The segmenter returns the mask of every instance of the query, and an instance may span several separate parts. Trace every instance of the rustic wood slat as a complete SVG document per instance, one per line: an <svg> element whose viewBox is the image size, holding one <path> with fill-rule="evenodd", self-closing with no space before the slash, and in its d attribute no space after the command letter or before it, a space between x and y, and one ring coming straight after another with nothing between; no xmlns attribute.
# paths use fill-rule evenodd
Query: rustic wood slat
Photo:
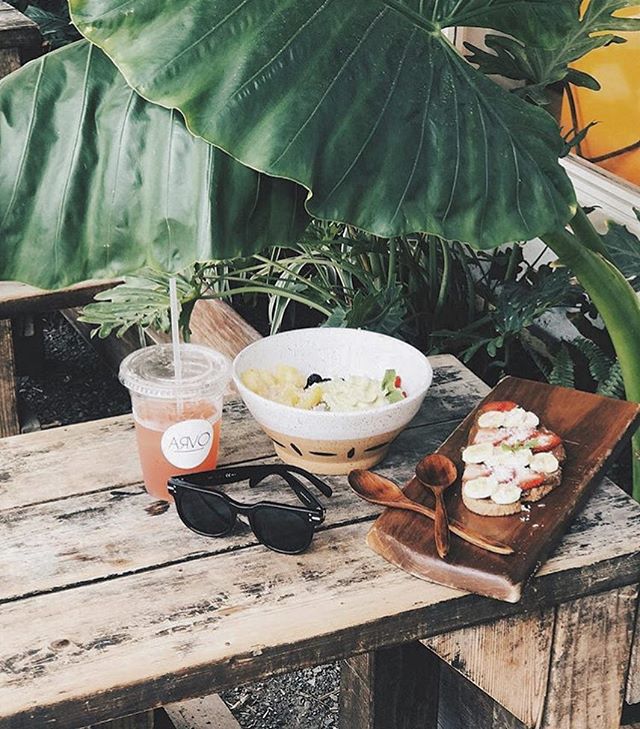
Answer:
<svg viewBox="0 0 640 729"><path fill-rule="evenodd" d="M483 625L433 637L424 642L436 654L504 707L527 727L533 728L542 713L548 680L555 616L554 608L538 610L524 616L515 616Z"/></svg>
<svg viewBox="0 0 640 729"><path fill-rule="evenodd" d="M15 369L11 321L6 319L0 319L0 438L18 434L20 430L17 413L16 392Z"/></svg>
<svg viewBox="0 0 640 729"><path fill-rule="evenodd" d="M196 303L191 318L190 325L193 342L206 344L220 351L232 359L247 345L261 338L261 335L230 306L225 302L218 300L201 300Z"/></svg>
<svg viewBox="0 0 640 729"><path fill-rule="evenodd" d="M167 705L164 709L175 729L241 729L240 724L236 721L231 712L220 697L215 695L187 700L178 704Z"/></svg>
<svg viewBox="0 0 640 729"><path fill-rule="evenodd" d="M640 604L636 616L635 627L632 642L632 649L629 667L626 694L626 702L629 704L640 704Z"/></svg>
<svg viewBox="0 0 640 729"><path fill-rule="evenodd" d="M613 485L605 485L586 507L573 532L566 537L557 553L545 564L518 606L459 592L413 578L387 564L364 546L367 523L347 525L318 533L310 551L299 557L286 557L256 546L190 560L158 569L8 603L0 607L2 685L0 689L0 729L32 727L56 714L60 729L101 720L220 689L227 686L397 643L417 639L635 582L640 566L639 506ZM157 517L156 529L162 529L166 514ZM78 683L79 671L86 679Z"/></svg>
<svg viewBox="0 0 640 729"><path fill-rule="evenodd" d="M395 646L348 658L341 663L340 706L339 720L341 729L436 729L438 709L438 693L440 660L419 643L414 642L399 646Z"/></svg>
<svg viewBox="0 0 640 729"><path fill-rule="evenodd" d="M37 24L28 18L6 2L0 1L0 49L16 49L37 47L41 42L40 33Z"/></svg>
<svg viewBox="0 0 640 729"><path fill-rule="evenodd" d="M79 306L89 303L98 292L111 288L119 281L90 280L63 289L53 290L44 290L22 283L10 281L0 281L0 318L7 318L30 314L37 314Z"/></svg>
<svg viewBox="0 0 640 729"><path fill-rule="evenodd" d="M446 665L441 671L438 729L528 729L522 723L499 704L495 702L479 688ZM558 725L555 729L566 729L566 727ZM582 729L593 729L586 726ZM505 681L511 680L506 676Z"/></svg>
<svg viewBox="0 0 640 729"><path fill-rule="evenodd" d="M0 511L3 548L0 552L0 601L63 587L69 583L80 584L178 561L198 555L203 555L258 544L250 529L240 526L225 539L207 539L184 528L173 508L165 515L163 502L152 502L141 485L132 485L24 507ZM408 477L421 449L434 449L453 427L453 422L407 430L401 435L393 452L381 468L381 473L401 481ZM325 477L335 490L331 499L320 498L327 504L327 518L322 528L331 528L351 521L375 517L381 509L359 499L349 488L343 476ZM267 485L251 490L247 484L231 484L224 489L237 500L252 502L273 498L298 503L295 497L280 482L275 493ZM119 539L105 539L106 534L119 535ZM78 543L78 533L84 536Z"/></svg>
<svg viewBox="0 0 640 729"><path fill-rule="evenodd" d="M601 729L618 729L622 712L625 678L629 660L630 642L638 595L638 584L623 587L614 591L589 596L560 605L557 610L555 630L548 689L541 729L579 729L594 727Z"/></svg>

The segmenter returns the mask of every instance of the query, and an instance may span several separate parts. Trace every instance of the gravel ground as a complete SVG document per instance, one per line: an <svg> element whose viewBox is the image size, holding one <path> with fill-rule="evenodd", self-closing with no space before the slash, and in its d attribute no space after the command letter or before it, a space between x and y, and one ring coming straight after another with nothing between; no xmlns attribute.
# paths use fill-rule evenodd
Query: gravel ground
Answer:
<svg viewBox="0 0 640 729"><path fill-rule="evenodd" d="M130 411L129 397L115 375L101 360L90 345L85 342L60 314L51 314L43 318L44 332L44 366L41 372L18 377L18 399L33 412L44 427L63 425L122 414ZM333 729L338 726L338 704L339 666L330 664L276 677L266 681L233 689L221 694L243 729ZM34 363L26 357L21 364L33 370Z"/></svg>

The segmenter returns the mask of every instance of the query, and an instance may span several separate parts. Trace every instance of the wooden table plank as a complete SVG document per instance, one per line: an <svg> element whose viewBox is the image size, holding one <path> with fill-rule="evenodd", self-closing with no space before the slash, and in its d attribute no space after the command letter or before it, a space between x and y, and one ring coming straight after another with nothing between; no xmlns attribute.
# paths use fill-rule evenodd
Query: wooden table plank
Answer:
<svg viewBox="0 0 640 729"><path fill-rule="evenodd" d="M239 525L233 534L223 539L211 539L197 535L183 527L173 507L167 514L162 513L162 502L153 502L141 486L128 486L24 507L0 511L0 526L3 548L0 552L0 602L21 596L42 593L72 583L76 585L169 564L192 558L258 544L253 534L245 525ZM436 448L454 427L454 422L411 428L400 435L392 452L380 468L381 473L402 483L411 477L413 464L426 452ZM327 507L327 518L322 528L332 528L338 525L376 516L381 509L359 499L348 487L345 476L325 477L335 490L331 499L320 498ZM296 497L280 483L275 494L266 486L251 490L247 484L230 484L225 490L235 499L250 502L271 498L297 503Z"/></svg>
<svg viewBox="0 0 640 729"><path fill-rule="evenodd" d="M0 510L106 489L118 488L141 482L141 476L131 416L120 416L0 440ZM439 355L430 359L434 368L434 382L420 411L411 426L460 420L490 389L450 355ZM238 401L231 401L226 404L221 437L220 464L233 463L274 456L271 442Z"/></svg>
<svg viewBox="0 0 640 729"><path fill-rule="evenodd" d="M318 533L309 552L295 558L279 555L259 547L250 547L63 591L6 603L0 609L0 632L3 636L1 665L4 678L0 689L1 729L39 726L55 714L58 727L73 727L89 721L98 721L269 675L423 637L636 582L640 564L640 507L614 486L606 483L594 496L554 556L546 563L519 605L498 602L417 580L387 564L363 545L368 523L351 524ZM166 514L158 517L159 529Z"/></svg>

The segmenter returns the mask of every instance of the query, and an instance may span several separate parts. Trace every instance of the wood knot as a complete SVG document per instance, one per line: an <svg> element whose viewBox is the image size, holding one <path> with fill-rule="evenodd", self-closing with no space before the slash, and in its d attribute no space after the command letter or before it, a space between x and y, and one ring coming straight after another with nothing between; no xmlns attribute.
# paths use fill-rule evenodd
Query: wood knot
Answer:
<svg viewBox="0 0 640 729"><path fill-rule="evenodd" d="M50 646L51 650L57 651L62 650L70 646L71 644L70 640L66 639L59 639L52 642Z"/></svg>

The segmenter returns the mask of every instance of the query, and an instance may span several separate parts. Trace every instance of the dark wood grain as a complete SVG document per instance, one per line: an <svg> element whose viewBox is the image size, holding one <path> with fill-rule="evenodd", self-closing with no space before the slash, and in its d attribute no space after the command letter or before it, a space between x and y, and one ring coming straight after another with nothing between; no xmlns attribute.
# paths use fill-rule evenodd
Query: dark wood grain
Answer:
<svg viewBox="0 0 640 729"><path fill-rule="evenodd" d="M514 547L517 553L507 556L487 553L458 539L453 539L447 559L439 559L434 543L433 525L418 516L400 510L387 510L375 523L367 537L369 545L386 559L416 576L505 601L515 602L520 599L524 583L544 561L558 542L576 512L590 494L619 446L640 421L640 404L606 398L591 394L510 377L501 381L483 401L511 400L538 414L544 424L563 438L567 454L561 485L539 503L532 504L530 512L504 517L484 517L468 511L462 502L460 479L448 490L445 497L450 518L458 521L471 530ZM467 443L469 430L477 414L474 409L437 451L451 458L462 473L461 451ZM433 498L416 479L407 485L405 492L413 500L432 506Z"/></svg>
<svg viewBox="0 0 640 729"><path fill-rule="evenodd" d="M41 37L37 24L31 20L7 3L0 1L0 49L15 49L20 50L38 47L41 41Z"/></svg>
<svg viewBox="0 0 640 729"><path fill-rule="evenodd" d="M19 426L16 403L16 392L15 367L11 320L0 319L0 437L15 435L19 432Z"/></svg>
<svg viewBox="0 0 640 729"><path fill-rule="evenodd" d="M340 729L437 729L439 673L441 663L437 656L419 643L414 642L357 655L341 662L340 705Z"/></svg>

